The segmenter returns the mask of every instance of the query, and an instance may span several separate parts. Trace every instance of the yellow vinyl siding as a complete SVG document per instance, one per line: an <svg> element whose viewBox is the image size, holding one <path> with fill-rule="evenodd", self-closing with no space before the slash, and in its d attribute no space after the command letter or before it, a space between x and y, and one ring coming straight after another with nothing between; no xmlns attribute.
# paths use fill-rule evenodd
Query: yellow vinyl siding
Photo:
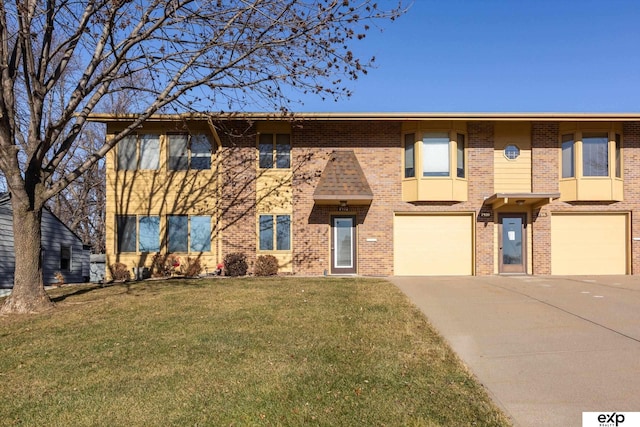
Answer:
<svg viewBox="0 0 640 427"><path fill-rule="evenodd" d="M497 122L494 126L494 138L495 142L494 161L494 188L495 192L531 192L532 185L531 180L531 127L530 123L520 122ZM508 145L516 145L520 150L520 154L518 158L511 160L506 158L504 154L504 148Z"/></svg>
<svg viewBox="0 0 640 427"><path fill-rule="evenodd" d="M467 214L453 215L396 215L394 222L394 275L473 275L473 233L472 229L473 217Z"/></svg>
<svg viewBox="0 0 640 427"><path fill-rule="evenodd" d="M211 249L208 253L178 254L182 259L188 256L199 258L204 272L213 272L220 261L218 247L217 219L219 215L217 203L218 197L215 144L212 137L212 153L211 170L197 170L175 171L167 170L167 144L166 131L172 127L166 124L166 127L150 126L139 133L154 133L160 135L159 169L155 170L117 170L117 147L106 155L106 248L108 265L118 262L125 263L129 268L151 266L154 253L117 253L117 244L116 217L119 215L160 216L160 253L166 253L166 215L204 215L211 216ZM193 127L192 133L209 133L208 128ZM108 138L119 130L115 127L108 129ZM107 279L111 278L107 268Z"/></svg>
<svg viewBox="0 0 640 427"><path fill-rule="evenodd" d="M286 214L291 216L291 234L293 242L293 193L292 180L293 174L292 169L280 169L276 168L260 169L256 158L256 169L257 173L256 182L256 241L257 255L273 255L278 260L279 272L284 273L293 273L293 247L288 252L278 251L260 251L258 218L260 214ZM258 133L291 134L291 125L287 122L258 122L257 127ZM293 148L290 160L293 165Z"/></svg>
<svg viewBox="0 0 640 427"><path fill-rule="evenodd" d="M552 263L551 268L552 274L569 275L626 274L628 270L628 215L623 213L609 214L563 214L557 213L552 215L551 222L551 243Z"/></svg>

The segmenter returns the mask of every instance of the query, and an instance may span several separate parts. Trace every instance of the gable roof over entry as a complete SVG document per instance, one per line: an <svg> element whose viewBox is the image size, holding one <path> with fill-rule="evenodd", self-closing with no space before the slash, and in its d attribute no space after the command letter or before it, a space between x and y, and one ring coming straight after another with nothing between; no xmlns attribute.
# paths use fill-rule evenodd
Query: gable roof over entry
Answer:
<svg viewBox="0 0 640 427"><path fill-rule="evenodd" d="M354 152L338 150L331 154L314 192L314 200L317 204L334 205L338 205L346 203L353 205L369 205L373 199L373 193Z"/></svg>

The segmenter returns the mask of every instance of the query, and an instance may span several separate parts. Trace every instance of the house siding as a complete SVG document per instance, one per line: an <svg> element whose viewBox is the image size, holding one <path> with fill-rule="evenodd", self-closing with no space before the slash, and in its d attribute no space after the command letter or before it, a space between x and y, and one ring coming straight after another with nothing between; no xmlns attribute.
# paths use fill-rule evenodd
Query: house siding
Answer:
<svg viewBox="0 0 640 427"><path fill-rule="evenodd" d="M69 246L71 250L71 271L62 271L66 283L82 283L88 279L85 274L89 264L89 253L85 249L80 239L49 211L44 208L42 219L43 281L45 285L57 283L57 279L53 275L60 270L60 252L62 246ZM15 263L15 257L13 249L13 243L14 239L12 213L9 202L0 206L0 287L9 289L13 286Z"/></svg>
<svg viewBox="0 0 640 427"><path fill-rule="evenodd" d="M13 280L15 265L15 260L13 248L12 212L9 203L0 204L0 260L0 288L9 288L13 286Z"/></svg>

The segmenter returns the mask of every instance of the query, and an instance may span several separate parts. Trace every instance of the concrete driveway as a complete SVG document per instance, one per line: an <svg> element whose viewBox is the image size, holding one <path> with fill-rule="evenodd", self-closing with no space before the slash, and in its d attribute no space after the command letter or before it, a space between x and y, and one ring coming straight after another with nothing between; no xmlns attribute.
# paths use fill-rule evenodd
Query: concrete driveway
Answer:
<svg viewBox="0 0 640 427"><path fill-rule="evenodd" d="M420 308L486 388L494 399L512 418L515 426L582 426L582 412L640 412L640 278L631 276L562 277L558 276L486 276L482 277L394 277L390 279Z"/></svg>

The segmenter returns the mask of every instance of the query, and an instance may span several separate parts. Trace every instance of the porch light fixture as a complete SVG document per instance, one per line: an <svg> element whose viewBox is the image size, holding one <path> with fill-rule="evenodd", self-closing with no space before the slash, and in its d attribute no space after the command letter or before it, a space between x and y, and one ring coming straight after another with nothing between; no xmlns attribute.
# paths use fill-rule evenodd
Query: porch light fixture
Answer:
<svg viewBox="0 0 640 427"><path fill-rule="evenodd" d="M340 207L345 208L347 207L347 202L348 201L342 200L339 202L340 206Z"/></svg>
<svg viewBox="0 0 640 427"><path fill-rule="evenodd" d="M516 204L519 206L521 206L525 204L525 200L519 199L521 200L516 200Z"/></svg>

